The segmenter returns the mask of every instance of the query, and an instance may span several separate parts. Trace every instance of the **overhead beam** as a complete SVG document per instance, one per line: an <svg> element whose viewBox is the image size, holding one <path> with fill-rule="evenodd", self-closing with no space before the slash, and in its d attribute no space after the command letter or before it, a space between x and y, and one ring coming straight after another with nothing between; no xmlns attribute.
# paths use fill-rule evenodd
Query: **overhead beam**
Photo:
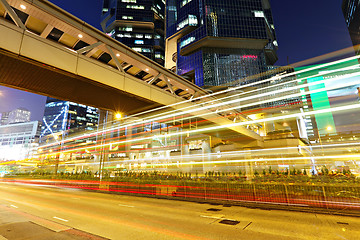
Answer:
<svg viewBox="0 0 360 240"><path fill-rule="evenodd" d="M77 49L77 53L81 54L89 51L103 44L102 42L97 42L93 44L82 48L78 50Z"/></svg>
<svg viewBox="0 0 360 240"><path fill-rule="evenodd" d="M175 93L170 83L168 78L164 75L164 79L166 83L172 94L176 94Z"/></svg>
<svg viewBox="0 0 360 240"><path fill-rule="evenodd" d="M161 73L159 73L159 74L149 81L148 84L151 84L158 79L161 75Z"/></svg>
<svg viewBox="0 0 360 240"><path fill-rule="evenodd" d="M123 72L123 73L125 72L121 65L121 64L113 51L110 47L106 45L105 47L106 47L115 63L119 71Z"/></svg>
<svg viewBox="0 0 360 240"><path fill-rule="evenodd" d="M46 38L50 33L54 27L49 24L48 24L40 35L42 38Z"/></svg>
<svg viewBox="0 0 360 240"><path fill-rule="evenodd" d="M19 28L20 26L20 28L25 30L26 28L22 21L21 20L13 9L8 3L6 0L0 0L0 2L4 7L7 12L11 18L15 23Z"/></svg>

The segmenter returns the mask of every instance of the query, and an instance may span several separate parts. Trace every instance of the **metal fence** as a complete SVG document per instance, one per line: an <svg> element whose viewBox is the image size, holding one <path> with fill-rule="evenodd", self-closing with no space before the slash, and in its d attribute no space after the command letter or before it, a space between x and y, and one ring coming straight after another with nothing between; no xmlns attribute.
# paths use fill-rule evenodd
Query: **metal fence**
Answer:
<svg viewBox="0 0 360 240"><path fill-rule="evenodd" d="M25 183L33 183L47 185L53 185L65 188L77 188L100 191L114 192L135 195L145 195L153 197L197 201L204 201L234 204L248 203L255 204L267 204L290 207L314 208L329 209L343 211L350 211L358 216L360 212L360 186L348 184L328 184L276 183L259 183L217 182L193 181L177 181L141 180L118 182L103 181L71 180L30 180L2 179L2 181L13 181Z"/></svg>

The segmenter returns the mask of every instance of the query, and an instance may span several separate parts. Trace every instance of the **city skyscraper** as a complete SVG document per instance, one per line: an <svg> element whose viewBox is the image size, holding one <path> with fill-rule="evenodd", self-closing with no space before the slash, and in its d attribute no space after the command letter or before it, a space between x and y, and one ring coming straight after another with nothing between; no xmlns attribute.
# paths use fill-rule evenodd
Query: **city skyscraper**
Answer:
<svg viewBox="0 0 360 240"><path fill-rule="evenodd" d="M165 10L165 2L161 0L103 0L102 20L101 25L103 29L107 34L138 52L164 66L165 56L165 44L164 40L165 28L164 22Z"/></svg>
<svg viewBox="0 0 360 240"><path fill-rule="evenodd" d="M177 73L186 77L199 86L236 85L251 81L256 81L256 78L247 78L266 71L268 65L273 65L277 60L276 52L278 47L269 0L224 0L220 1L214 0L167 0L166 17L166 60L165 67L172 69L176 68ZM233 80L237 82L232 84Z"/></svg>
<svg viewBox="0 0 360 240"><path fill-rule="evenodd" d="M0 125L6 125L8 121L9 113L11 112L3 112L1 113L0 114Z"/></svg>
<svg viewBox="0 0 360 240"><path fill-rule="evenodd" d="M21 160L32 156L34 150L33 148L37 145L37 141L39 137L40 133L40 121L32 121L30 122L24 122L5 125L0 127L0 161L5 160Z"/></svg>
<svg viewBox="0 0 360 240"><path fill-rule="evenodd" d="M9 124L20 123L29 122L30 120L31 112L28 110L24 108L18 108L8 112L6 112L0 113L0 125L5 125Z"/></svg>
<svg viewBox="0 0 360 240"><path fill-rule="evenodd" d="M7 122L9 124L16 123L20 123L29 122L30 120L31 112L28 110L24 108L19 108L12 110L9 114Z"/></svg>
<svg viewBox="0 0 360 240"><path fill-rule="evenodd" d="M343 0L342 5L342 10L345 20L350 36L352 42L354 47L355 52L358 56L360 53L360 10L359 3L360 5L360 0Z"/></svg>
<svg viewBox="0 0 360 240"><path fill-rule="evenodd" d="M76 128L80 128L86 130L93 130L97 128L99 116L99 110L93 107L75 103L67 101L60 100L48 97L46 102L44 114L43 121L41 129L41 138L47 135L52 134L59 132L64 132L68 130Z"/></svg>

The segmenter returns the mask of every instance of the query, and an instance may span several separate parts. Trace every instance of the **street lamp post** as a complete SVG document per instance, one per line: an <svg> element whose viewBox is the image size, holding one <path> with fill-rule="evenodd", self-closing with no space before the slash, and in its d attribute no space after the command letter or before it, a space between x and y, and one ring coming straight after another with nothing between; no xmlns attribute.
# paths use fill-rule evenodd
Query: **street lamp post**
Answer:
<svg viewBox="0 0 360 240"><path fill-rule="evenodd" d="M320 130L324 130L331 131L333 128L331 126L327 126L326 128L321 129L317 129L319 141L322 151L322 155L324 155L324 153L322 141L320 133Z"/></svg>

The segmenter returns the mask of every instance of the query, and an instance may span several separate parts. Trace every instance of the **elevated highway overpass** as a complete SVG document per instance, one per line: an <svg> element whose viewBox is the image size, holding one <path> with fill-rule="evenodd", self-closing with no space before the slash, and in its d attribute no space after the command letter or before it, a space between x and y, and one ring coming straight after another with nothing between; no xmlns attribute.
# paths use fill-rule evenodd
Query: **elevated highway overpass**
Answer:
<svg viewBox="0 0 360 240"><path fill-rule="evenodd" d="M137 113L147 109L179 103L198 96L203 96L207 94L203 89L175 74L95 28L51 3L45 0L0 0L0 84L6 86L56 98L80 103L112 111L119 111L129 114ZM262 137L243 126L231 126L227 130L238 133L250 140L262 141ZM201 111L208 114L203 118L217 125L228 125L233 122L209 110ZM205 103L213 98L205 97L196 104ZM193 107L193 103L189 101L185 104L181 104L181 108L185 106ZM174 105L173 108L179 109L180 105Z"/></svg>

